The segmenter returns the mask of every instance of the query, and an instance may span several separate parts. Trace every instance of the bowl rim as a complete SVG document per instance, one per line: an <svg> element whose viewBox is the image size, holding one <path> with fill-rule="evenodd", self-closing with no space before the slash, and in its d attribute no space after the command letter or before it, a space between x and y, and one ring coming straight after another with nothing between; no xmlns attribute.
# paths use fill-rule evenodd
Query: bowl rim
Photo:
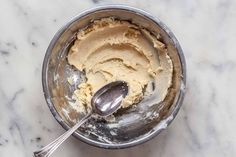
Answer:
<svg viewBox="0 0 236 157"><path fill-rule="evenodd" d="M46 100L48 106L52 114L59 124L66 130L70 128L63 119L62 119L54 106L50 96L48 85L47 75L48 63L51 52L57 41L67 28L69 26L74 22L87 15L96 11L108 10L112 9L123 10L133 12L140 15L145 17L151 20L161 28L169 37L173 42L177 50L178 55L181 63L182 75L182 80L179 95L176 102L176 105L171 114L160 122L155 128L152 132L136 140L130 142L117 144L103 143L92 140L82 135L77 132L73 133L73 136L90 145L102 148L111 149L116 149L127 148L141 144L148 141L159 134L163 130L167 128L176 116L179 110L182 105L185 93L186 81L186 63L184 55L181 47L177 39L169 28L158 18L153 16L149 13L141 9L125 5L102 5L88 9L79 14L75 16L59 29L53 37L46 51L43 62L42 71L42 83L44 96ZM165 127L161 127L160 123L165 123Z"/></svg>

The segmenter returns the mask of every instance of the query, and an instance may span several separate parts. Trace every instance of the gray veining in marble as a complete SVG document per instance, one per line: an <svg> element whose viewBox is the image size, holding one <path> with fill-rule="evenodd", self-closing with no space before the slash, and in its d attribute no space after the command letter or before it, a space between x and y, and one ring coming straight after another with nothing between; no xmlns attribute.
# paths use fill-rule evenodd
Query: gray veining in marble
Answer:
<svg viewBox="0 0 236 157"><path fill-rule="evenodd" d="M193 157L197 156L207 157L211 156L218 157L232 157L236 155L236 112L235 93L236 81L236 4L236 0L181 0L177 1L171 0L162 1L158 0L118 0L31 0L1 0L0 7L0 125L0 157L31 157L33 151L50 142L64 131L61 126L57 123L49 111L43 96L41 82L41 71L42 61L47 47L55 32L67 21L72 17L84 10L98 5L119 3L134 6L145 10L160 18L163 22L167 24L177 37L183 48L187 62L188 85L185 102L177 117L168 129L152 140L142 145L128 149L120 150L105 150L89 146L71 137L63 146L59 148L53 156L58 157L89 157L93 156L98 157L144 157Z"/></svg>

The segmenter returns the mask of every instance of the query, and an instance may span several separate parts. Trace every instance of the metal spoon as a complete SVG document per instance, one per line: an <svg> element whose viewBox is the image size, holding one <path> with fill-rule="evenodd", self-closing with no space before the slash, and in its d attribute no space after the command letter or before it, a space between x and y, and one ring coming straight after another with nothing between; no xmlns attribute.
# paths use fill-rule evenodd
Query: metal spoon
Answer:
<svg viewBox="0 0 236 157"><path fill-rule="evenodd" d="M47 157L51 155L63 142L85 122L94 114L97 114L104 117L110 115L116 111L120 106L123 99L127 94L128 92L128 86L126 82L121 81L117 81L108 84L104 86L96 92L92 98L91 102L92 106L92 112L87 115L71 128L70 129L55 140L40 150L34 152L34 156L37 157Z"/></svg>

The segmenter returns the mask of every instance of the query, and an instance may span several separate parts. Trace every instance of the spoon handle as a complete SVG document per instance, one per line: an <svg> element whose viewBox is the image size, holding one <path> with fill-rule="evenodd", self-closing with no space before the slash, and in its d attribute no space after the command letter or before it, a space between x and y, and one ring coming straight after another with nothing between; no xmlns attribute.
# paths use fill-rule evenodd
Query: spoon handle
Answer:
<svg viewBox="0 0 236 157"><path fill-rule="evenodd" d="M42 150L36 151L34 153L34 157L49 157L63 142L74 132L85 122L90 118L92 114L90 114L92 113L88 114L80 120L80 121L67 131L55 140L41 149Z"/></svg>

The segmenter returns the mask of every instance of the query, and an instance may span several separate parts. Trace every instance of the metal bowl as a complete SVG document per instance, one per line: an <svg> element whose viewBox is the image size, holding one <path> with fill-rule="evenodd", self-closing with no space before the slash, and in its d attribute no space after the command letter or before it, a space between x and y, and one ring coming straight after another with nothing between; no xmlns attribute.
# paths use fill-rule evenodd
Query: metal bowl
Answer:
<svg viewBox="0 0 236 157"><path fill-rule="evenodd" d="M74 107L73 91L77 88L78 84L84 80L83 73L68 65L66 56L70 47L75 39L77 30L86 27L92 20L99 19L106 17L114 17L123 20L127 20L135 24L145 28L154 34L160 34L163 41L166 45L170 56L173 61L174 69L173 78L174 82L169 91L175 93L175 94L163 103L157 103L156 97L149 98L145 99L135 107L117 112L115 121L109 122L99 119L92 119L74 133L73 135L79 139L91 145L104 148L125 148L137 145L149 140L158 134L170 124L175 117L182 103L184 95L186 80L186 68L184 56L181 48L177 40L171 31L158 19L152 16L146 12L136 8L120 5L108 5L94 8L84 12L75 17L59 30L53 38L48 48L43 62L42 77L43 89L47 103L53 115L60 124L67 130L83 116ZM70 79L72 84L68 83L68 79Z"/></svg>

